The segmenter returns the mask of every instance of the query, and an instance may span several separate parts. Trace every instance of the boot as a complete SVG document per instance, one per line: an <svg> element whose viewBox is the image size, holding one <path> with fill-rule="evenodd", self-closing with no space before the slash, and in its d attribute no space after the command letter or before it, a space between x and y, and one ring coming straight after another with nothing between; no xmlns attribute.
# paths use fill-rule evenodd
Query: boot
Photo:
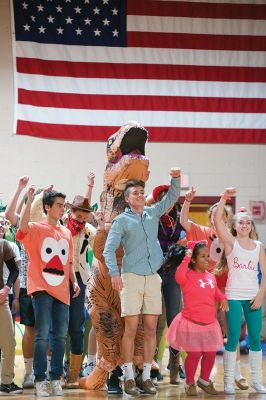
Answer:
<svg viewBox="0 0 266 400"><path fill-rule="evenodd" d="M173 350L170 348L169 347L170 361L169 359L170 375L170 384L175 384L175 385L180 383L179 378L179 369L180 353L174 354Z"/></svg>
<svg viewBox="0 0 266 400"><path fill-rule="evenodd" d="M66 387L69 389L75 389L79 388L79 377L82 360L82 353L81 355L77 355L70 353L70 361L69 378L67 384L66 382Z"/></svg>
<svg viewBox="0 0 266 400"><path fill-rule="evenodd" d="M249 354L249 358L251 373L251 382L252 380L251 387L252 387L257 391L255 392L262 394L266 394L266 389L262 382L262 351L251 351L250 349Z"/></svg>
<svg viewBox="0 0 266 400"><path fill-rule="evenodd" d="M224 369L224 392L227 394L235 394L234 375L236 360L236 352L232 352L225 350L223 355Z"/></svg>

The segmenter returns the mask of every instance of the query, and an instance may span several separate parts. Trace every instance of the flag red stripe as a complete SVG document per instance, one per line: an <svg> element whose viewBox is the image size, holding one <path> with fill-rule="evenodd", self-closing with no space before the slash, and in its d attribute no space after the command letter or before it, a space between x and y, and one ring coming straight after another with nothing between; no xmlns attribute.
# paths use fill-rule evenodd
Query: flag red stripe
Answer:
<svg viewBox="0 0 266 400"><path fill-rule="evenodd" d="M82 78L141 79L179 80L208 81L245 82L266 82L266 68L260 67L237 67L215 66L176 65L152 64L93 63L43 60L34 58L25 58L17 57L17 72L28 74L36 74L48 76L62 76Z"/></svg>
<svg viewBox="0 0 266 400"><path fill-rule="evenodd" d="M177 33L145 32L128 32L128 39L127 43L128 47L159 48L172 48L189 49L212 50L258 51L266 51L266 36L228 35L195 34Z"/></svg>
<svg viewBox="0 0 266 400"><path fill-rule="evenodd" d="M264 129L221 129L199 128L187 128L157 127L146 127L149 132L149 142L177 142L228 143L242 143L249 144L251 143L266 144L266 137ZM17 120L17 134L38 137L69 140L74 140L105 141L119 127L109 126L90 126L46 124Z"/></svg>
<svg viewBox="0 0 266 400"><path fill-rule="evenodd" d="M243 112L250 113L266 113L266 99L256 99L252 98L248 99L236 98L195 97L161 96L102 95L62 93L56 93L19 89L18 94L18 103L41 107L65 108L74 109L109 110L143 110L166 111L183 111L206 112L234 112L239 113Z"/></svg>
<svg viewBox="0 0 266 400"><path fill-rule="evenodd" d="M222 19L220 18L233 19L257 19L259 20L266 19L266 4L252 4L252 0L249 4L212 3L200 2L193 2L179 1L175 2L167 1L159 1L143 0L139 1L133 0L127 0L127 11L128 15L139 15L162 16L179 17L202 18L215 18Z"/></svg>

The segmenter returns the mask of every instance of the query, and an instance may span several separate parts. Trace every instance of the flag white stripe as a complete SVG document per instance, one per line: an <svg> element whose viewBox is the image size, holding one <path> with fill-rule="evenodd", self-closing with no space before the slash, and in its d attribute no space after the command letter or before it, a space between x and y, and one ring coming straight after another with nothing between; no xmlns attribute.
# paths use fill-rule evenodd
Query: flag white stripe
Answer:
<svg viewBox="0 0 266 400"><path fill-rule="evenodd" d="M44 123L59 124L73 124L73 120L75 125L91 125L96 126L100 125L111 126L119 126L129 120L138 120L145 126L150 126L165 127L163 126L173 127L218 128L225 128L266 129L266 116L261 114L222 113L190 112L138 111L130 111L118 110L114 111L106 110L80 110L34 107L21 104L18 108L18 119ZM121 122L121 115L124 117Z"/></svg>
<svg viewBox="0 0 266 400"><path fill-rule="evenodd" d="M42 76L42 80L38 75L17 74L17 83L19 88L37 91L46 91L64 93L91 94L124 95L143 95L166 96L218 97L225 98L231 97L236 98L265 98L266 88L266 83L228 82L183 81L163 80L155 80L133 79L129 80L125 79L107 79L103 78L99 79L91 78L74 78Z"/></svg>
<svg viewBox="0 0 266 400"><path fill-rule="evenodd" d="M266 52L250 51L231 51L182 49L170 49L138 48L121 48L98 46L93 47L75 46L69 46L66 53L66 45L43 44L19 41L16 46L16 57L35 58L49 60L85 62L114 63L133 64L131 63L148 64L175 65L217 66L254 67L265 67L266 63Z"/></svg>
<svg viewBox="0 0 266 400"><path fill-rule="evenodd" d="M127 31L146 32L182 33L195 34L228 35L239 35L262 36L266 36L266 25L265 20L226 19L221 19L178 17L143 16L127 16Z"/></svg>

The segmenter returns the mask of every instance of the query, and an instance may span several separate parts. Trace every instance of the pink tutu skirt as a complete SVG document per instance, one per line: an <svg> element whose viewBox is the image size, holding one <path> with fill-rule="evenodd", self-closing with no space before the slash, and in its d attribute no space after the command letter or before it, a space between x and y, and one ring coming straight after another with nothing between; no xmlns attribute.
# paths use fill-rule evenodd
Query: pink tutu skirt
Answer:
<svg viewBox="0 0 266 400"><path fill-rule="evenodd" d="M181 311L174 319L171 324L167 331L166 336L169 345L173 348L177 350L189 352L197 352L201 351L206 352L218 351L223 345L223 338L220 326L217 319L213 323L206 325L199 325L183 317Z"/></svg>

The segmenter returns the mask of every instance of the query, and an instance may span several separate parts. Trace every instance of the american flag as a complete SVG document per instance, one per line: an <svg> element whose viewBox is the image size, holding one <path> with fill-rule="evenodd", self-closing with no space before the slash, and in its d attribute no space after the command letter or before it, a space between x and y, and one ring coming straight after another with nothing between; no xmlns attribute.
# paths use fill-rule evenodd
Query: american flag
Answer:
<svg viewBox="0 0 266 400"><path fill-rule="evenodd" d="M210 1L99 0L13 0L16 107L15 105L15 132L20 135L69 140L84 140L97 141L106 140L117 128L130 120L137 120L149 130L149 140L167 142L262 143L266 143L266 4L263 0Z"/></svg>

